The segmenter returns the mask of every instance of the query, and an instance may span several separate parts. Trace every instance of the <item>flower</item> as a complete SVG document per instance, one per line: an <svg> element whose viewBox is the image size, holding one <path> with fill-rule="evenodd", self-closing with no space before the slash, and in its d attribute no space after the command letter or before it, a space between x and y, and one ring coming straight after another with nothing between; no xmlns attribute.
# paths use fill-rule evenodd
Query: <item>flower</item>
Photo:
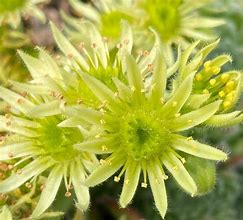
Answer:
<svg viewBox="0 0 243 220"><path fill-rule="evenodd" d="M28 93L24 92L20 94L0 86L0 97L11 106L8 113L0 116L0 130L7 133L6 137L2 142L0 146L0 161L7 164L11 169L11 174L5 179L0 182L0 193L7 193L23 185L31 186L38 184L41 179L43 183L41 189L42 191L37 205L30 218L35 218L41 215L51 204L55 198L63 179L67 190L65 196L70 198L72 186L73 187L77 198L76 206L82 210L88 209L89 201L89 195L88 188L80 184L88 173L96 164L96 157L92 154L79 152L73 148L73 144L77 143L83 140L84 136L78 128L70 127L64 127L60 124L66 117L62 114L54 113L49 104L49 110L42 107L48 102L52 103L49 94L36 95L32 93L30 89ZM33 90L39 90L38 85L29 85ZM43 114L34 114L39 111ZM21 89L17 88L18 91L21 92Z"/></svg>
<svg viewBox="0 0 243 220"><path fill-rule="evenodd" d="M159 0L119 1L92 1L94 6L79 2L76 0L69 0L70 3L76 12L90 20L97 25L101 33L113 42L116 42L120 32L119 24L122 19L128 21L136 31L137 40L136 41L138 47L150 45L152 41L151 36L148 31L148 27L151 27L158 32L162 42L163 52L166 51L164 55L167 62L171 65L173 62L173 45L180 45L185 49L191 40L209 40L214 38L214 36L209 29L222 25L225 22L221 19L210 18L199 13L200 9L204 7L212 1L208 0L200 1L185 0L187 1L177 0L165 0L162 2ZM83 36L79 34L82 29L81 24L73 19L66 19L67 23L67 33L73 41L80 41Z"/></svg>
<svg viewBox="0 0 243 220"><path fill-rule="evenodd" d="M0 26L7 23L8 24L15 28L18 26L21 20L21 16L26 16L33 15L37 17L41 20L45 20L44 14L38 9L36 5L44 2L47 0L1 0L0 5Z"/></svg>
<svg viewBox="0 0 243 220"><path fill-rule="evenodd" d="M84 81L89 87L99 100L105 103L102 109L98 110L94 110L92 115L84 114L88 109L84 107L75 108L75 110L80 112L79 117L84 120L92 124L97 132L95 136L86 141L75 145L77 150L98 154L108 154L109 156L105 159L101 159L99 165L84 182L85 185L92 187L104 181L110 177L121 168L120 174L114 177L114 182L119 182L121 176L125 173L124 183L119 202L122 207L126 207L130 202L134 195L142 172L143 178L142 187L147 188L147 179L148 177L156 205L163 219L167 209L167 202L165 185L165 181L168 177L163 167L164 167L170 172L181 187L188 193L193 196L198 194L197 186L195 182L183 165L186 161L183 156L184 153L211 160L226 160L227 156L223 151L207 145L198 142L190 137L185 137L182 132L201 124L205 122L219 110L221 101L217 100L203 106L195 110L191 110L186 107L189 99L193 90L193 83L195 73L186 71L187 76L181 81L176 89L168 93L167 89L167 77L168 73L162 53L158 46L151 76L148 80L143 81L142 75L134 58L131 54L124 53L126 68L125 74L127 80L123 82L116 77L112 78L118 90L115 92L108 88L104 83L83 71L79 71ZM181 56L185 57L188 52L186 52ZM180 62L181 66L185 60Z"/></svg>

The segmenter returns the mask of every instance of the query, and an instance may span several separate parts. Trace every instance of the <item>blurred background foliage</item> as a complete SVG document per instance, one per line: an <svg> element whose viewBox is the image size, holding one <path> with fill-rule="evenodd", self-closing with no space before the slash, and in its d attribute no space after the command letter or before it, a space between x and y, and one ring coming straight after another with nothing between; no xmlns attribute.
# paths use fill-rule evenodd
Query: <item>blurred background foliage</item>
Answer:
<svg viewBox="0 0 243 220"><path fill-rule="evenodd" d="M199 128L191 130L189 135L197 139L214 146L219 146L231 154L229 161L225 164L218 166L217 182L213 191L205 196L192 198L183 192L178 187L173 181L167 181L168 196L169 202L169 210L165 220L243 220L243 125L239 125L230 128L220 129ZM148 189L139 188L134 199L132 204L126 209L121 209L117 203L118 196L121 189L121 184L116 183L111 179L107 183L95 188L91 188L91 204L90 208L85 216L75 210L72 205L73 198L62 200L57 199L52 209L60 211L60 209L67 214L63 217L57 217L52 219L97 220L136 220L140 219L153 220L161 219L153 204L152 192ZM4 29L11 28L6 26L0 27L0 84L8 85L8 78L22 80L27 78L26 70L16 54L16 49L20 48L26 50L33 46L38 45L49 49L53 49L53 41L50 33L48 29L48 24L42 24L34 18L29 18L23 22L21 31L17 33L13 30L8 31L9 35L4 34ZM238 70L243 70L243 0L219 0L211 7L203 10L202 13L209 14L216 17L225 19L226 24L215 29L222 40L214 55L225 53L232 55L233 59L232 67ZM67 0L53 0L42 9L48 18L61 25L62 23L59 11L62 10L67 13L72 14ZM243 109L243 99L237 108ZM63 191L58 193L63 196Z"/></svg>

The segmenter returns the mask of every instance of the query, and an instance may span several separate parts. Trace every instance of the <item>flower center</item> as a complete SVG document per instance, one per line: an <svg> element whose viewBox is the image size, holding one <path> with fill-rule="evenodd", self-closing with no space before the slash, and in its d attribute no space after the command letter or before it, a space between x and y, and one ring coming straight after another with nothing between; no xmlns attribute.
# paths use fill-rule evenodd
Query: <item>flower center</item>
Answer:
<svg viewBox="0 0 243 220"><path fill-rule="evenodd" d="M161 2L160 0L155 0L158 2L157 3L149 1L146 1L143 5L144 10L148 13L149 19L148 17L147 25L156 28L156 29L159 33L160 31L161 37L164 41L168 41L176 35L177 35L178 31L180 27L180 16L179 7L181 3L181 0L166 0Z"/></svg>
<svg viewBox="0 0 243 220"><path fill-rule="evenodd" d="M115 11L108 13L104 13L101 17L101 32L103 36L114 38L118 38L119 37L121 33L120 24L121 20L126 20L130 22L132 22L132 17L122 12L116 11Z"/></svg>
<svg viewBox="0 0 243 220"><path fill-rule="evenodd" d="M0 3L0 14L3 14L8 12L12 12L19 9L24 8L22 7L26 4L26 0L1 0Z"/></svg>
<svg viewBox="0 0 243 220"><path fill-rule="evenodd" d="M41 122L41 126L42 125L38 132L40 133L40 137L38 137L40 144L47 154L49 154L57 161L66 161L71 160L77 156L77 152L73 147L73 145L83 139L81 132L76 128L64 128L56 126L62 121L52 117L51 117L42 121Z"/></svg>
<svg viewBox="0 0 243 220"><path fill-rule="evenodd" d="M132 157L136 160L150 159L158 156L162 154L164 150L168 148L170 144L170 135L171 135L170 131L165 128L165 123L162 119L158 117L153 113L148 113L140 111L135 111L137 112L129 113L122 118L120 126L120 136L122 144L128 155Z"/></svg>

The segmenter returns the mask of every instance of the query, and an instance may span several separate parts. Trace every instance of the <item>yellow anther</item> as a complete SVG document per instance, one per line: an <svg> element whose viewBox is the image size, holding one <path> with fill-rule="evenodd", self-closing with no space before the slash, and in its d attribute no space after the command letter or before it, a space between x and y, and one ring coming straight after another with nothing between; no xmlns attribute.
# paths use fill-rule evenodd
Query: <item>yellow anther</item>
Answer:
<svg viewBox="0 0 243 220"><path fill-rule="evenodd" d="M184 165L186 162L185 158L181 158L181 161Z"/></svg>
<svg viewBox="0 0 243 220"><path fill-rule="evenodd" d="M220 91L218 94L221 98L225 96L225 92L224 91Z"/></svg>
<svg viewBox="0 0 243 220"><path fill-rule="evenodd" d="M166 180L168 179L168 176L167 175L163 175L163 179Z"/></svg>
<svg viewBox="0 0 243 220"><path fill-rule="evenodd" d="M224 101L223 104L224 108L228 108L231 104L231 102L229 101Z"/></svg>
<svg viewBox="0 0 243 220"><path fill-rule="evenodd" d="M211 86L214 86L216 84L216 80L215 79L211 79L209 82Z"/></svg>
<svg viewBox="0 0 243 220"><path fill-rule="evenodd" d="M206 89L204 89L203 92L203 94L209 94L209 91Z"/></svg>
<svg viewBox="0 0 243 220"><path fill-rule="evenodd" d="M179 113L175 114L175 117L178 118L181 114L182 113Z"/></svg>
<svg viewBox="0 0 243 220"><path fill-rule="evenodd" d="M141 93L145 93L146 90L145 89L141 89Z"/></svg>
<svg viewBox="0 0 243 220"><path fill-rule="evenodd" d="M193 121L189 119L188 122L190 125Z"/></svg>
<svg viewBox="0 0 243 220"><path fill-rule="evenodd" d="M228 80L230 76L228 73L223 73L225 74L222 74L220 78L221 78L221 82L226 83Z"/></svg>
<svg viewBox="0 0 243 220"><path fill-rule="evenodd" d="M230 81L226 83L226 85L227 89L231 90L234 89L235 83L234 81L230 80Z"/></svg>
<svg viewBox="0 0 243 220"><path fill-rule="evenodd" d="M104 145L100 148L102 148L102 151L107 151L108 149L106 145Z"/></svg>
<svg viewBox="0 0 243 220"><path fill-rule="evenodd" d="M220 72L221 68L217 66L214 66L212 69L213 74L216 75Z"/></svg>
<svg viewBox="0 0 243 220"><path fill-rule="evenodd" d="M32 186L33 185L29 182L26 182L25 185L27 188L31 188Z"/></svg>
<svg viewBox="0 0 243 220"><path fill-rule="evenodd" d="M120 180L120 178L116 176L115 175L114 180L115 182L119 182Z"/></svg>
<svg viewBox="0 0 243 220"><path fill-rule="evenodd" d="M100 164L104 164L106 161L102 159L99 160Z"/></svg>
<svg viewBox="0 0 243 220"><path fill-rule="evenodd" d="M98 134L96 135L95 136L96 140L97 139L101 137L101 136L102 135Z"/></svg>
<svg viewBox="0 0 243 220"><path fill-rule="evenodd" d="M204 64L205 69L206 68L210 66L211 65L211 61L206 61Z"/></svg>
<svg viewBox="0 0 243 220"><path fill-rule="evenodd" d="M178 103L175 101L172 103L173 108L174 107L176 107Z"/></svg>
<svg viewBox="0 0 243 220"><path fill-rule="evenodd" d="M105 124L106 123L104 119L101 119L100 122L101 124Z"/></svg>
<svg viewBox="0 0 243 220"><path fill-rule="evenodd" d="M164 104L165 102L164 98L161 98L160 100L161 104Z"/></svg>
<svg viewBox="0 0 243 220"><path fill-rule="evenodd" d="M200 73L196 75L196 79L197 81L201 81L203 78L201 74Z"/></svg>
<svg viewBox="0 0 243 220"><path fill-rule="evenodd" d="M142 188L147 188L147 183L142 182L141 185Z"/></svg>
<svg viewBox="0 0 243 220"><path fill-rule="evenodd" d="M133 85L131 88L131 89L133 92L137 90L136 89Z"/></svg>
<svg viewBox="0 0 243 220"><path fill-rule="evenodd" d="M193 140L192 136L188 137L187 138L188 141Z"/></svg>
<svg viewBox="0 0 243 220"><path fill-rule="evenodd" d="M210 67L206 67L205 70L206 73L208 73L212 71L212 68Z"/></svg>

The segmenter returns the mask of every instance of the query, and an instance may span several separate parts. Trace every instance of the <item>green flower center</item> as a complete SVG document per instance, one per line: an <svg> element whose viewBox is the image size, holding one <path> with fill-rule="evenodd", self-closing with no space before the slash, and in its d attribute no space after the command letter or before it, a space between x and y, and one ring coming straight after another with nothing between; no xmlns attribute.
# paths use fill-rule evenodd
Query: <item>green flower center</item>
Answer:
<svg viewBox="0 0 243 220"><path fill-rule="evenodd" d="M19 9L23 8L26 3L26 0L1 0L0 3L0 14L3 14L8 12L12 12Z"/></svg>
<svg viewBox="0 0 243 220"><path fill-rule="evenodd" d="M114 38L118 38L120 36L121 32L120 24L121 20L126 20L130 22L132 22L132 17L122 12L116 11L115 11L108 13L104 13L101 17L101 32L103 36Z"/></svg>
<svg viewBox="0 0 243 220"><path fill-rule="evenodd" d="M38 132L41 134L38 138L38 140L43 148L46 152L46 153L51 155L56 161L66 161L74 159L77 155L77 152L73 147L74 144L80 142L83 138L81 132L77 129L79 128L64 128L56 126L62 121L52 117L51 117L42 121L41 122L41 126L42 125Z"/></svg>
<svg viewBox="0 0 243 220"><path fill-rule="evenodd" d="M151 26L155 28L161 35L161 37L164 41L168 41L172 38L177 35L180 27L180 16L179 7L181 3L181 0L165 0L163 1L157 0L154 1L146 1L142 6L147 13L149 18L146 24L147 26Z"/></svg>
<svg viewBox="0 0 243 220"><path fill-rule="evenodd" d="M132 157L136 160L150 159L158 156L162 154L164 150L165 150L169 147L171 132L164 127L165 122L161 118L157 117L155 113L151 112L147 113L148 112L143 112L139 110L132 113L128 113L128 114L122 117L120 127L120 136L122 144L128 155Z"/></svg>

